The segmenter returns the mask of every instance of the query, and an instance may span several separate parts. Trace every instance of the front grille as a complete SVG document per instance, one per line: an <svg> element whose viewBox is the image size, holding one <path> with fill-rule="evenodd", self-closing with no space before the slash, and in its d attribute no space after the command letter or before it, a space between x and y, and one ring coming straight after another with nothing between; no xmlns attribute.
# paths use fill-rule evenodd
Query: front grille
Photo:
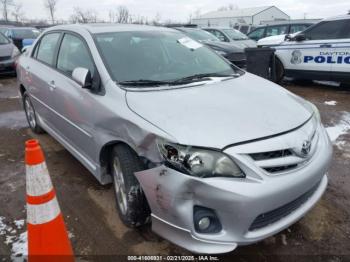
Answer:
<svg viewBox="0 0 350 262"><path fill-rule="evenodd" d="M257 161L262 160L271 159L283 157L290 156L294 153L290 152L292 151L288 149L286 150L280 150L267 152L257 153L250 154L250 155L253 159L253 160Z"/></svg>
<svg viewBox="0 0 350 262"><path fill-rule="evenodd" d="M269 212L261 214L254 220L249 229L249 231L260 229L278 221L279 220L287 216L297 209L302 205L311 197L318 187L320 183L320 182L315 185L315 186L305 193L293 201L287 204Z"/></svg>
<svg viewBox="0 0 350 262"><path fill-rule="evenodd" d="M0 59L0 61L5 61L11 59L11 56L1 56Z"/></svg>
<svg viewBox="0 0 350 262"><path fill-rule="evenodd" d="M285 172L293 169L298 167L298 165L296 164L292 165L288 165L275 167L264 168L262 168L266 171L270 173L272 173Z"/></svg>

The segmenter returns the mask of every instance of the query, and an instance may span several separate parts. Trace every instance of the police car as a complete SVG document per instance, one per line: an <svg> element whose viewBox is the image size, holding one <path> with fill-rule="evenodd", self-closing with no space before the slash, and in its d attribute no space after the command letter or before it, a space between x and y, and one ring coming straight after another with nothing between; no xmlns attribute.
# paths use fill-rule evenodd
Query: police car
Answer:
<svg viewBox="0 0 350 262"><path fill-rule="evenodd" d="M284 76L292 77L296 79L324 80L328 80L346 83L350 83L350 14L347 15L335 17L324 20L310 27L304 31L293 36L287 35L281 43L280 38L275 38L276 42L263 40L257 45L261 46L265 42L265 46L270 46L276 49L276 73L277 81L281 81Z"/></svg>

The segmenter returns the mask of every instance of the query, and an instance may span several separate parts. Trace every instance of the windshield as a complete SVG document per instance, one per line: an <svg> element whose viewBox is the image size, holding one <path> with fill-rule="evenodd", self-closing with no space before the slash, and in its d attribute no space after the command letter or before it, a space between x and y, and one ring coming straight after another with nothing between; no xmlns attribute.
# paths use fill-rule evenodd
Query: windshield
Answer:
<svg viewBox="0 0 350 262"><path fill-rule="evenodd" d="M95 40L100 53L113 80L118 82L137 81L174 81L194 75L209 74L215 74L230 75L241 71L238 69L234 69L222 58L208 48L179 32L142 31L140 32L112 32L95 34Z"/></svg>
<svg viewBox="0 0 350 262"><path fill-rule="evenodd" d="M12 29L13 33L13 37L19 39L33 39L37 38L40 33L38 30L32 29Z"/></svg>
<svg viewBox="0 0 350 262"><path fill-rule="evenodd" d="M233 29L224 29L221 31L223 31L233 40L246 40L249 38L244 34L242 33L237 30Z"/></svg>
<svg viewBox="0 0 350 262"><path fill-rule="evenodd" d="M198 41L211 41L220 42L220 38L219 40L217 37L210 33L206 31L199 29L189 29L185 28L187 29L181 29L184 33L188 35L192 38Z"/></svg>
<svg viewBox="0 0 350 262"><path fill-rule="evenodd" d="M11 43L10 42L1 32L0 34L0 45L7 44Z"/></svg>

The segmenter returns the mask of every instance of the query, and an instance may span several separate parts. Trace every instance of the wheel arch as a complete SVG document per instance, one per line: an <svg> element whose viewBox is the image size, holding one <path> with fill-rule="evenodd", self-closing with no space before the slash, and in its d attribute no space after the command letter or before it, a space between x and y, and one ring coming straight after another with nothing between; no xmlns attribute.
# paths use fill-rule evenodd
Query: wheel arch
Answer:
<svg viewBox="0 0 350 262"><path fill-rule="evenodd" d="M105 175L111 176L110 163L110 159L112 151L115 146L119 144L123 144L129 147L130 148L139 156L139 155L133 146L132 146L128 143L122 140L114 139L116 140L112 140L104 144L101 148L99 154L99 161L101 168L102 173Z"/></svg>

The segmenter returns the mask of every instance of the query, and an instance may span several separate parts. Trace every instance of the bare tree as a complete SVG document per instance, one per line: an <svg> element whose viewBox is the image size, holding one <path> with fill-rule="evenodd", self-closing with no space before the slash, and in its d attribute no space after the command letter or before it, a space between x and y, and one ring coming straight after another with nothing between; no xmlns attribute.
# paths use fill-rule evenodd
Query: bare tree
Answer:
<svg viewBox="0 0 350 262"><path fill-rule="evenodd" d="M116 14L115 13L113 10L110 10L109 13L109 21L110 23L114 23L115 21Z"/></svg>
<svg viewBox="0 0 350 262"><path fill-rule="evenodd" d="M45 8L49 11L50 19L51 17L52 24L54 24L55 20L56 7L58 0L44 0L44 4Z"/></svg>
<svg viewBox="0 0 350 262"><path fill-rule="evenodd" d="M155 17L154 18L152 22L153 25L159 25L160 23L161 18L161 14L158 12L157 12Z"/></svg>
<svg viewBox="0 0 350 262"><path fill-rule="evenodd" d="M14 9L12 13L13 16L16 22L20 22L22 21L24 17L24 13L22 9L23 7L22 3L18 3L14 5Z"/></svg>
<svg viewBox="0 0 350 262"><path fill-rule="evenodd" d="M228 4L230 5L220 7L219 6L218 11L223 11L234 10L238 9L238 6L235 4Z"/></svg>
<svg viewBox="0 0 350 262"><path fill-rule="evenodd" d="M70 20L71 22L76 23L96 23L98 19L97 17L97 13L93 10L82 10L81 8L77 7L74 8L74 13L71 15Z"/></svg>
<svg viewBox="0 0 350 262"><path fill-rule="evenodd" d="M2 8L3 16L4 20L6 21L10 20L7 18L9 18L10 6L13 6L14 5L14 1L12 0L0 0L1 8Z"/></svg>
<svg viewBox="0 0 350 262"><path fill-rule="evenodd" d="M192 19L193 15L194 14L190 13L188 19L188 24L191 24L192 23Z"/></svg>
<svg viewBox="0 0 350 262"><path fill-rule="evenodd" d="M130 20L131 16L128 9L126 9L128 8L124 6L120 6L117 8L116 21L118 23L128 23Z"/></svg>

